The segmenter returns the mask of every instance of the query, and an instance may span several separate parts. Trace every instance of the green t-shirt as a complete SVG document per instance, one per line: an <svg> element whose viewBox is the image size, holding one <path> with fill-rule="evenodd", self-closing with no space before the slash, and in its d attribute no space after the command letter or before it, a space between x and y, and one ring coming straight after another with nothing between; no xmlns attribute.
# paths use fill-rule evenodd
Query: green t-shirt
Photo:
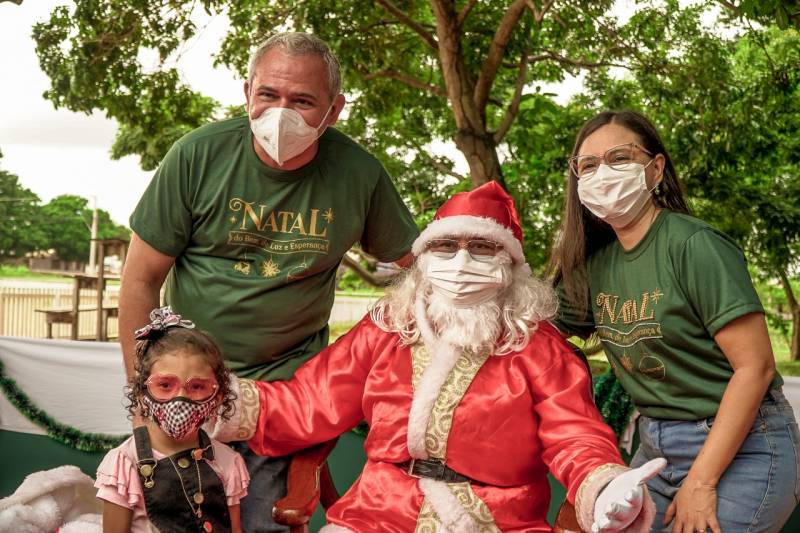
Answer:
<svg viewBox="0 0 800 533"><path fill-rule="evenodd" d="M356 242L381 261L396 261L408 252L419 231L381 163L348 137L330 126L320 138L316 158L296 171L280 171L263 164L255 153L247 116L205 125L177 141L165 157L129 221L134 232L156 250L177 258L166 282L166 300L174 309L214 336L230 366L239 376L261 379L288 379L299 365L328 344L327 323L333 303L336 271L344 253Z"/></svg>
<svg viewBox="0 0 800 533"><path fill-rule="evenodd" d="M712 337L727 323L748 313L764 311L752 284L741 249L728 237L705 223L688 215L662 210L645 236L633 249L627 251L615 240L588 258L587 269L590 296L587 317L580 317L560 292L561 305L556 324L562 331L585 337L596 331L618 378L640 411L646 416L663 419L694 420L714 415L734 370ZM776 374L772 387L779 387L783 380Z"/></svg>

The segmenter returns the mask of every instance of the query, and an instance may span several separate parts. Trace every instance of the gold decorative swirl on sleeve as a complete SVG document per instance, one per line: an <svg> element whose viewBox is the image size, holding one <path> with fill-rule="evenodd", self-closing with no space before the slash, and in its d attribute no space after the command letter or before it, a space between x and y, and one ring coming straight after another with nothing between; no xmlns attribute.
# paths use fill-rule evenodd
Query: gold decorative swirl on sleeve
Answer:
<svg viewBox="0 0 800 533"><path fill-rule="evenodd" d="M239 379L239 391L241 402L241 414L240 425L238 429L237 438L240 440L249 440L255 433L260 409L260 398L258 390L253 380L245 379Z"/></svg>

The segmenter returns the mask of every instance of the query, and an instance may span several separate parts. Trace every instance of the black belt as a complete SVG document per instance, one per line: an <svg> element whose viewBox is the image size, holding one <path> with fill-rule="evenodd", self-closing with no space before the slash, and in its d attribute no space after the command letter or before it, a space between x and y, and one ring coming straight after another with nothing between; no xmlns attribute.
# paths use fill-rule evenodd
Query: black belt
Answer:
<svg viewBox="0 0 800 533"><path fill-rule="evenodd" d="M398 466L411 476L419 478L428 478L449 483L477 482L470 478L459 473L445 465L442 461L434 459L413 459L403 463L399 463Z"/></svg>

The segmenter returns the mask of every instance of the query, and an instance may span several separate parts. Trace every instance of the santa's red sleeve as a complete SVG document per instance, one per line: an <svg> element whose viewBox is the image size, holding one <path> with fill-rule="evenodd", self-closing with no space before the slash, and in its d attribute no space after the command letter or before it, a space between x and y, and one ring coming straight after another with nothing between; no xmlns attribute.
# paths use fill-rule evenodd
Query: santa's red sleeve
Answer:
<svg viewBox="0 0 800 533"><path fill-rule="evenodd" d="M371 338L376 332L368 315L348 333L300 367L291 381L263 382L254 382L258 395L258 415L254 433L248 442L251 449L261 455L282 456L318 443L329 440L352 428L364 419L362 401L365 383L372 363L373 353Z"/></svg>

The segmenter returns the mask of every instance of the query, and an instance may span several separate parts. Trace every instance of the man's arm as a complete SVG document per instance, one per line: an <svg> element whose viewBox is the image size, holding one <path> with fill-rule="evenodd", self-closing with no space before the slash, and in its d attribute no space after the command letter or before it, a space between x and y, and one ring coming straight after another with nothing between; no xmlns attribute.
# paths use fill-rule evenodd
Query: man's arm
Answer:
<svg viewBox="0 0 800 533"><path fill-rule="evenodd" d="M134 233L126 259L121 280L119 315L119 337L121 342L126 374L129 379L134 373L135 350L134 330L148 324L150 311L159 306L160 289L170 269L174 263L175 258L160 252L148 244Z"/></svg>

